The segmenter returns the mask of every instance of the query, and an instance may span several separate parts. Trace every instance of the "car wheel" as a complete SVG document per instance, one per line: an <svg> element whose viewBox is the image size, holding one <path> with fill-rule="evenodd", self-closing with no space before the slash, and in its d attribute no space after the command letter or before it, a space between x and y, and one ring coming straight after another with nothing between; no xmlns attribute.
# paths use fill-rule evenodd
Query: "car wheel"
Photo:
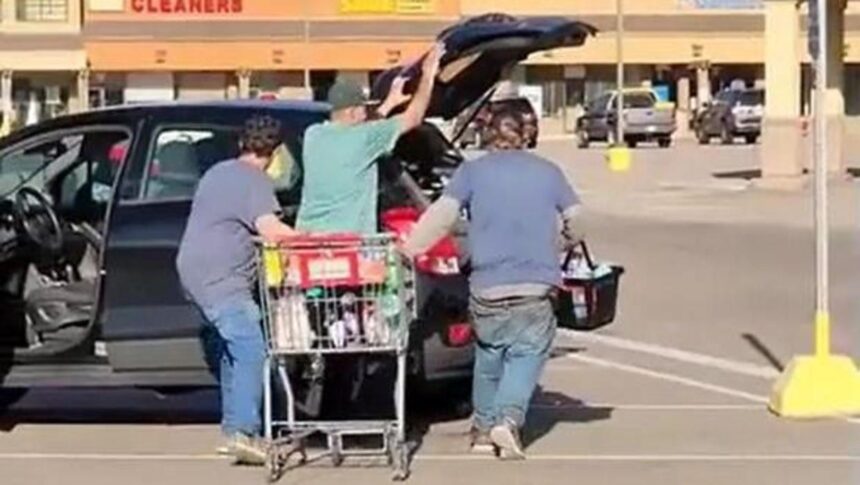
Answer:
<svg viewBox="0 0 860 485"><path fill-rule="evenodd" d="M636 148L638 144L638 140L632 139L634 140L628 140L627 142L627 146L630 148Z"/></svg>
<svg viewBox="0 0 860 485"><path fill-rule="evenodd" d="M731 145L734 141L734 137L732 133L727 124L723 124L721 128L721 132L720 139L723 145Z"/></svg>
<svg viewBox="0 0 860 485"><path fill-rule="evenodd" d="M577 134L577 146L581 149L585 149L589 148L590 142L589 136L584 130L580 130Z"/></svg>
<svg viewBox="0 0 860 485"><path fill-rule="evenodd" d="M658 140L658 146L661 148L669 148L671 145L671 138L661 138L659 139Z"/></svg>
<svg viewBox="0 0 860 485"><path fill-rule="evenodd" d="M746 143L752 145L752 144L756 144L758 140L758 135L747 135L745 138Z"/></svg>
<svg viewBox="0 0 860 485"><path fill-rule="evenodd" d="M710 136L705 132L703 128L699 127L696 131L696 137L700 145L706 145L710 144Z"/></svg>

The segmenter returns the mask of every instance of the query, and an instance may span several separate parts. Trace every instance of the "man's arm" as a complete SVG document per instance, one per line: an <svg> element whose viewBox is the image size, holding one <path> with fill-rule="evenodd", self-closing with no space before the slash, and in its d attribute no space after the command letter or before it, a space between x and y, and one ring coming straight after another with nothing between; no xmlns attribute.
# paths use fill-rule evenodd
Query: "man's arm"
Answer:
<svg viewBox="0 0 860 485"><path fill-rule="evenodd" d="M403 251L408 257L412 258L425 252L432 247L443 237L451 233L459 218L460 204L456 199L443 195L424 212L403 247Z"/></svg>
<svg viewBox="0 0 860 485"><path fill-rule="evenodd" d="M255 221L255 228L262 239L268 243L277 243L296 236L300 233L281 221L275 214L271 213L258 217Z"/></svg>
<svg viewBox="0 0 860 485"><path fill-rule="evenodd" d="M437 44L427 55L422 64L422 76L417 90L413 97L411 102L403 114L399 116L401 134L409 131L419 126L423 121L427 111L431 99L436 77L438 73L440 60L444 53L444 48L441 44Z"/></svg>
<svg viewBox="0 0 860 485"><path fill-rule="evenodd" d="M561 217L561 237L560 246L565 250L571 249L584 239L584 234L582 220L582 215L581 205L577 203L562 212Z"/></svg>

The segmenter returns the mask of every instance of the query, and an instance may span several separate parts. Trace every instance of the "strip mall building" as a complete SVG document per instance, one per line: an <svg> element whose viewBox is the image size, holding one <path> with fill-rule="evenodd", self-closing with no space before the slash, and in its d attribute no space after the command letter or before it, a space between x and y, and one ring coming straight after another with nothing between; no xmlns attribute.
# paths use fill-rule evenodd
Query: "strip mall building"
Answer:
<svg viewBox="0 0 860 485"><path fill-rule="evenodd" d="M0 0L0 111L20 121L96 106L153 100L252 97L265 94L286 97L320 97L337 76L348 76L368 85L377 72L420 54L439 31L459 19L495 10L516 15L567 15L593 23L602 33L583 48L548 52L534 57L513 75L520 84L539 86L545 115L570 118L570 110L614 84L615 40L615 2L607 0L23 0ZM805 44L806 8L795 0L626 0L625 49L630 84L654 84L678 105L680 117L688 116L694 104L733 82L767 86L767 123L780 137L800 129L799 118L810 108L810 77ZM860 2L833 1L840 9L833 15L834 39L845 39L830 55L836 77L827 102L834 119L860 112ZM765 135L765 150L780 150L779 144L770 145Z"/></svg>

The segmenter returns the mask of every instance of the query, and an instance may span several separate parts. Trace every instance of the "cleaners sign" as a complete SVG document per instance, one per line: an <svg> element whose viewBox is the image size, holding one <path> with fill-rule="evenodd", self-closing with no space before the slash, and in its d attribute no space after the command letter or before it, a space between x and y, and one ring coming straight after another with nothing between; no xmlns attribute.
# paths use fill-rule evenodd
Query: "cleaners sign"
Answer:
<svg viewBox="0 0 860 485"><path fill-rule="evenodd" d="M172 13L183 14L222 14L241 13L243 10L243 0L130 0L130 6L132 11L136 13L157 14L168 14Z"/></svg>

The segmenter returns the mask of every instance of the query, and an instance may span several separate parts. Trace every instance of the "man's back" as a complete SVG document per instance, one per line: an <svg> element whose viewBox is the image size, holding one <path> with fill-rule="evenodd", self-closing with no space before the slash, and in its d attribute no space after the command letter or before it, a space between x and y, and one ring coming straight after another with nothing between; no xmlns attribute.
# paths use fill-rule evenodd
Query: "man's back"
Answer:
<svg viewBox="0 0 860 485"><path fill-rule="evenodd" d="M305 134L303 159L304 175L302 198L296 227L302 231L317 232L352 232L367 234L376 233L376 220L378 172L375 162L379 157L393 148L399 134L400 124L395 118L356 125L345 125L332 122L311 126Z"/></svg>
<svg viewBox="0 0 860 485"><path fill-rule="evenodd" d="M254 276L255 249L253 241L255 220L263 214L277 212L278 208L272 181L263 172L237 160L219 162L205 174L198 186L177 259L177 268L184 286L198 302L216 302L234 297L249 296L251 282Z"/></svg>
<svg viewBox="0 0 860 485"><path fill-rule="evenodd" d="M560 169L548 161L524 151L502 151L494 152L464 165L452 181L446 194L459 200L462 206L469 208L470 216L469 242L473 266L472 286L477 290L523 284L538 284L555 285L559 283L559 273L557 246L559 231L559 215L578 201Z"/></svg>

